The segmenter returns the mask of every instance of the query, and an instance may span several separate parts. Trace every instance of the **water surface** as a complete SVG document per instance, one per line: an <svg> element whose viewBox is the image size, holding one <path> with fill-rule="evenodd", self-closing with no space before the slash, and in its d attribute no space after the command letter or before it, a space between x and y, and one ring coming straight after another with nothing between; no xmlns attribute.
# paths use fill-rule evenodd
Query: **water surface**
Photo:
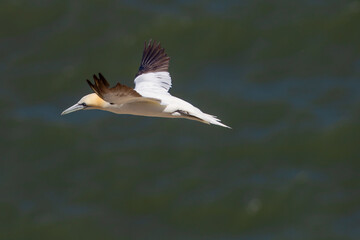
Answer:
<svg viewBox="0 0 360 240"><path fill-rule="evenodd" d="M284 239L359 239L360 203L359 159L360 105L360 5L358 1L228 1L140 1L50 1L8 1L0 3L0 52L0 69L2 76L0 94L0 120L2 136L0 140L0 239ZM123 116L97 111L84 111L60 117L63 110L91 91L84 80L101 71L113 85L118 81L131 86L140 61L144 40L158 39L171 57L170 69L173 80L172 94L189 101L206 112L216 115L234 129L230 130L186 120L163 119Z"/></svg>

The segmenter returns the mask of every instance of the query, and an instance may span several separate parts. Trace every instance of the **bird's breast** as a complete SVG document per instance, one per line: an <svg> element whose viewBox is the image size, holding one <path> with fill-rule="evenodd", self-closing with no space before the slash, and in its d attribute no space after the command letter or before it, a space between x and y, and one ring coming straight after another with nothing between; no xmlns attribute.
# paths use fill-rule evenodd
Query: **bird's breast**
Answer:
<svg viewBox="0 0 360 240"><path fill-rule="evenodd" d="M131 102L133 103L119 104L121 105L114 104L110 106L107 110L117 114L128 114L132 115L149 116L161 116L163 117L168 114L163 111L166 107L166 105L161 105L156 103L148 102Z"/></svg>

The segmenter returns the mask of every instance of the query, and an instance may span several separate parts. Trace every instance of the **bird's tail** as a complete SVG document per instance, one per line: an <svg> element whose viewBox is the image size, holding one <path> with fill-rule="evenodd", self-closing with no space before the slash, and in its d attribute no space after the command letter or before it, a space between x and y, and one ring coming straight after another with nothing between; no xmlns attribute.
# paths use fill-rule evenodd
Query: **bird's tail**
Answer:
<svg viewBox="0 0 360 240"><path fill-rule="evenodd" d="M187 111L180 110L176 111L176 115L181 116L181 117L202 122L202 123L209 124L217 125L223 127L231 129L232 128L228 126L220 122L222 121L216 117L216 116L204 113L200 110L194 107L191 112Z"/></svg>
<svg viewBox="0 0 360 240"><path fill-rule="evenodd" d="M227 128L231 129L232 128L220 122L222 121L216 117L216 116L204 113L202 113L203 115L201 119L205 121L205 123L210 124L216 125Z"/></svg>

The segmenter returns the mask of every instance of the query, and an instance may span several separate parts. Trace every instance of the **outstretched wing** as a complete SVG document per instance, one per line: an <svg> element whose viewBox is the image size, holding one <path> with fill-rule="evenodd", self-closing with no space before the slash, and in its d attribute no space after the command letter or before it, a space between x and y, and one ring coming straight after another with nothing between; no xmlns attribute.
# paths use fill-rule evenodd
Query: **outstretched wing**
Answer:
<svg viewBox="0 0 360 240"><path fill-rule="evenodd" d="M149 43L145 42L143 54L140 67L138 72L135 77L135 90L141 94L144 93L164 93L168 94L168 90L170 89L172 84L170 75L168 71L169 64L170 58L165 52L164 48L161 48L160 43L157 43L149 41Z"/></svg>
<svg viewBox="0 0 360 240"><path fill-rule="evenodd" d="M147 102L152 102L159 103L159 101L154 99L143 97L137 92L133 89L125 85L118 83L113 87L111 89L109 84L100 72L99 74L99 78L95 75L93 75L94 85L91 81L87 80L87 82L94 92L101 98L107 102L114 104L121 104L125 103L142 101Z"/></svg>

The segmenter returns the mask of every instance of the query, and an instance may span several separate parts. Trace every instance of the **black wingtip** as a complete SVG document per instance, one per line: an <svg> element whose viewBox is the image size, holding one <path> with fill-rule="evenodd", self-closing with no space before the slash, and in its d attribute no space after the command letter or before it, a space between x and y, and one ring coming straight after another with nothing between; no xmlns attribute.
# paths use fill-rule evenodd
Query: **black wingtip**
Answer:
<svg viewBox="0 0 360 240"><path fill-rule="evenodd" d="M104 76L99 72L99 77L101 80L105 80Z"/></svg>
<svg viewBox="0 0 360 240"><path fill-rule="evenodd" d="M156 41L150 38L148 42L146 40L144 43L144 49L151 48L161 48L161 43L160 41Z"/></svg>
<svg viewBox="0 0 360 240"><path fill-rule="evenodd" d="M169 62L170 58L168 56L165 52L165 49L161 47L161 43L150 39L149 41L144 43L144 48L141 63L138 71L135 77L148 72L161 72L163 71L168 72Z"/></svg>
<svg viewBox="0 0 360 240"><path fill-rule="evenodd" d="M96 93L97 93L97 90L94 84L88 79L86 79L87 82L91 89Z"/></svg>

